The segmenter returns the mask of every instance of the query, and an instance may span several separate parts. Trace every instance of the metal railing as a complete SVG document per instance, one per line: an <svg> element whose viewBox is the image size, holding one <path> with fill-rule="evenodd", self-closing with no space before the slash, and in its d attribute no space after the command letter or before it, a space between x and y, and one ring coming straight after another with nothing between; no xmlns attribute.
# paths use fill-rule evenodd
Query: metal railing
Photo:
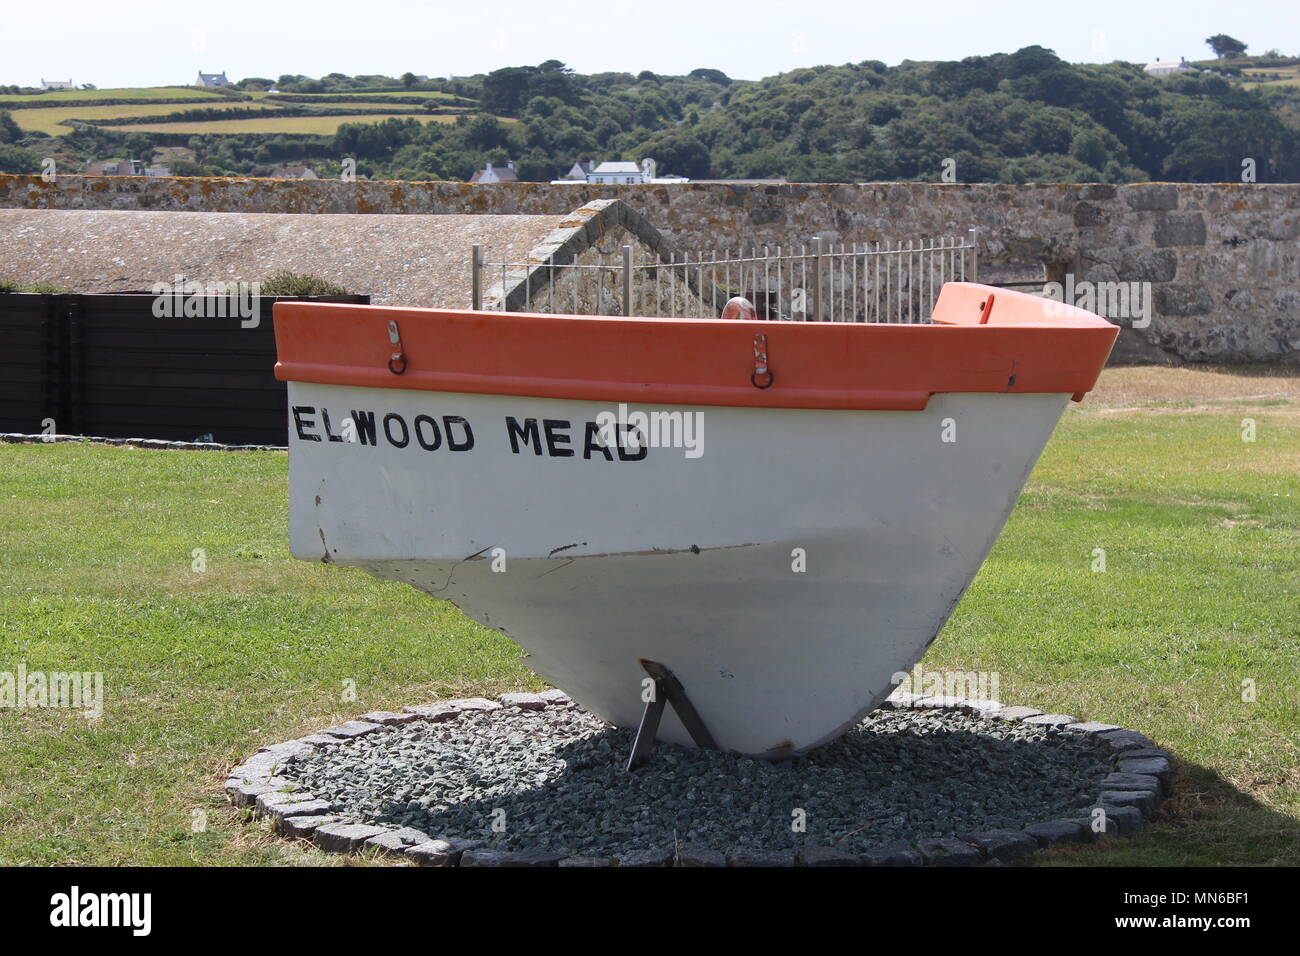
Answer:
<svg viewBox="0 0 1300 956"><path fill-rule="evenodd" d="M485 261L479 244L472 247L472 302L475 309L654 316L717 317L730 297L740 295L753 302L759 318L794 321L927 323L944 281L977 281L979 263L974 228L967 235L849 244L830 244L819 238L794 250L783 245L752 247L747 250L654 253L644 249L638 262L632 246L624 244L618 254L603 254L596 262L578 263Z"/></svg>

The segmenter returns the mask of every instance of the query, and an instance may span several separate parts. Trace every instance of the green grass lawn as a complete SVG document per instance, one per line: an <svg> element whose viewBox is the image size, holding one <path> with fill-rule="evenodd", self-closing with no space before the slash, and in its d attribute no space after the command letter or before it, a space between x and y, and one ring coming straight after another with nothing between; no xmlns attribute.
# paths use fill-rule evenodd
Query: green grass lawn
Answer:
<svg viewBox="0 0 1300 956"><path fill-rule="evenodd" d="M287 555L286 460L282 453L164 452L65 444L0 446L0 669L103 671L106 713L98 720L59 710L0 710L0 864L244 864L341 862L278 840L228 807L219 788L226 770L254 750L371 710L450 696L543 686L521 666L516 645L409 587L376 581L362 572L295 561ZM1130 726L1148 733L1177 756L1176 792L1155 824L1136 838L1038 857L1044 863L1137 864L1300 863L1300 402L1256 402L1072 408L1045 453L995 550L922 666L998 672L1002 700ZM1257 441L1241 441L1241 418L1256 420ZM192 571L193 550L206 551L206 571ZM205 833L191 828L194 810L207 814ZM1105 549L1106 571L1093 571L1096 548ZM1245 680L1254 681L1256 702L1241 700Z"/></svg>
<svg viewBox="0 0 1300 956"><path fill-rule="evenodd" d="M208 89L193 87L153 87L149 88L118 88L91 90L62 90L31 94L0 94L0 108L9 103L34 103L55 105L68 101L88 101L112 99L132 100L137 99L205 99L220 102L226 99L223 95Z"/></svg>
<svg viewBox="0 0 1300 956"><path fill-rule="evenodd" d="M64 125L65 121L78 120L126 119L132 117L164 115L199 110L211 110L258 109L260 104L234 100L222 100L213 102L200 101L188 104L167 104L133 103L97 106L37 108L17 110L10 114L23 131L41 132L51 136L61 136L73 131L72 127ZM277 107L265 106L264 110L269 113L279 112ZM153 124L153 128L166 124Z"/></svg>
<svg viewBox="0 0 1300 956"><path fill-rule="evenodd" d="M423 124L433 123L450 124L456 121L455 115L404 114L281 115L279 109L267 108L264 116L219 120L191 120L180 119L166 122L107 125L101 128L123 133L146 132L197 134L284 133L320 135L332 135L345 123L379 124L390 118L415 120Z"/></svg>

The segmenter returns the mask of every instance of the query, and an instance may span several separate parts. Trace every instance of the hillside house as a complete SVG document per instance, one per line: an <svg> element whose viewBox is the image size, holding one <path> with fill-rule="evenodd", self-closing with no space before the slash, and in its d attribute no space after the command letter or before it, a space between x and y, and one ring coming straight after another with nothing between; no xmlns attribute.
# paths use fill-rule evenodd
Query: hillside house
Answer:
<svg viewBox="0 0 1300 956"><path fill-rule="evenodd" d="M94 161L87 164L84 175L125 176L131 176L142 175L144 171L141 161L133 159L112 159L104 161Z"/></svg>
<svg viewBox="0 0 1300 956"><path fill-rule="evenodd" d="M42 89L47 90L70 90L75 88L71 79L64 81L61 80L47 81L42 78L41 83Z"/></svg>
<svg viewBox="0 0 1300 956"><path fill-rule="evenodd" d="M203 73L200 69L197 81L195 85L202 87L223 87L231 85L224 70L218 74Z"/></svg>
<svg viewBox="0 0 1300 956"><path fill-rule="evenodd" d="M637 163L629 161L605 161L587 174L587 182L597 184L636 184L643 183L645 179L641 168Z"/></svg>
<svg viewBox="0 0 1300 956"><path fill-rule="evenodd" d="M480 184L488 184L512 182L516 182L517 178L513 161L508 161L505 167L494 167L492 163L487 163L484 169L476 171L470 179L469 183Z"/></svg>
<svg viewBox="0 0 1300 956"><path fill-rule="evenodd" d="M1187 64L1185 58L1180 58L1179 62L1171 61L1162 61L1158 58L1155 62L1148 63L1144 68L1145 72L1151 77L1166 77L1179 74L1195 72L1193 68Z"/></svg>

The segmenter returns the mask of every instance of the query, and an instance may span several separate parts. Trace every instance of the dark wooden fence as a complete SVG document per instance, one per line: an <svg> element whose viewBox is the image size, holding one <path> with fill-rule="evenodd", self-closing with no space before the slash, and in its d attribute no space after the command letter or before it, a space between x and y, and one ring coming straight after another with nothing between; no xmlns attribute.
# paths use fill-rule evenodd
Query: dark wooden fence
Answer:
<svg viewBox="0 0 1300 956"><path fill-rule="evenodd" d="M0 432L69 434L117 438L149 438L186 441L202 439L232 444L287 444L286 386L274 378L275 349L272 305L287 298L258 298L256 320L240 318L234 297L221 304L216 296L202 296L197 312L214 318L155 316L153 294L0 294ZM315 301L369 303L369 296L318 297Z"/></svg>

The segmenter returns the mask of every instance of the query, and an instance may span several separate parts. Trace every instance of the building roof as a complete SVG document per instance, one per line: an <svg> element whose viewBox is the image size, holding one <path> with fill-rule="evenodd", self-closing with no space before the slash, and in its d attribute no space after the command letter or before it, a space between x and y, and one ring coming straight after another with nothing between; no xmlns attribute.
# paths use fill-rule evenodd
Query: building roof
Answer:
<svg viewBox="0 0 1300 956"><path fill-rule="evenodd" d="M85 171L86 175L134 175L136 170L140 165L139 160L121 159L110 159L99 161L88 162Z"/></svg>
<svg viewBox="0 0 1300 956"><path fill-rule="evenodd" d="M26 284L44 281L78 292L148 291L156 282L174 282L177 273L202 282L259 281L280 270L314 275L342 286L352 293L371 293L374 303L469 308L471 295L470 256L472 243L480 243L487 260L521 260L566 220L567 216L214 213L101 210L0 209L0 246L7 250L2 276Z"/></svg>
<svg viewBox="0 0 1300 956"><path fill-rule="evenodd" d="M489 171L498 182L517 182L517 175L512 163L502 166L498 166L488 163L484 169L478 170L471 176L469 183L483 182Z"/></svg>
<svg viewBox="0 0 1300 956"><path fill-rule="evenodd" d="M1160 72L1194 72L1193 68L1188 65L1184 59L1177 61L1172 60L1164 61L1159 59L1145 65L1144 70L1149 73Z"/></svg>
<svg viewBox="0 0 1300 956"><path fill-rule="evenodd" d="M641 167L635 162L629 161L604 161L591 172L594 174L641 174Z"/></svg>

